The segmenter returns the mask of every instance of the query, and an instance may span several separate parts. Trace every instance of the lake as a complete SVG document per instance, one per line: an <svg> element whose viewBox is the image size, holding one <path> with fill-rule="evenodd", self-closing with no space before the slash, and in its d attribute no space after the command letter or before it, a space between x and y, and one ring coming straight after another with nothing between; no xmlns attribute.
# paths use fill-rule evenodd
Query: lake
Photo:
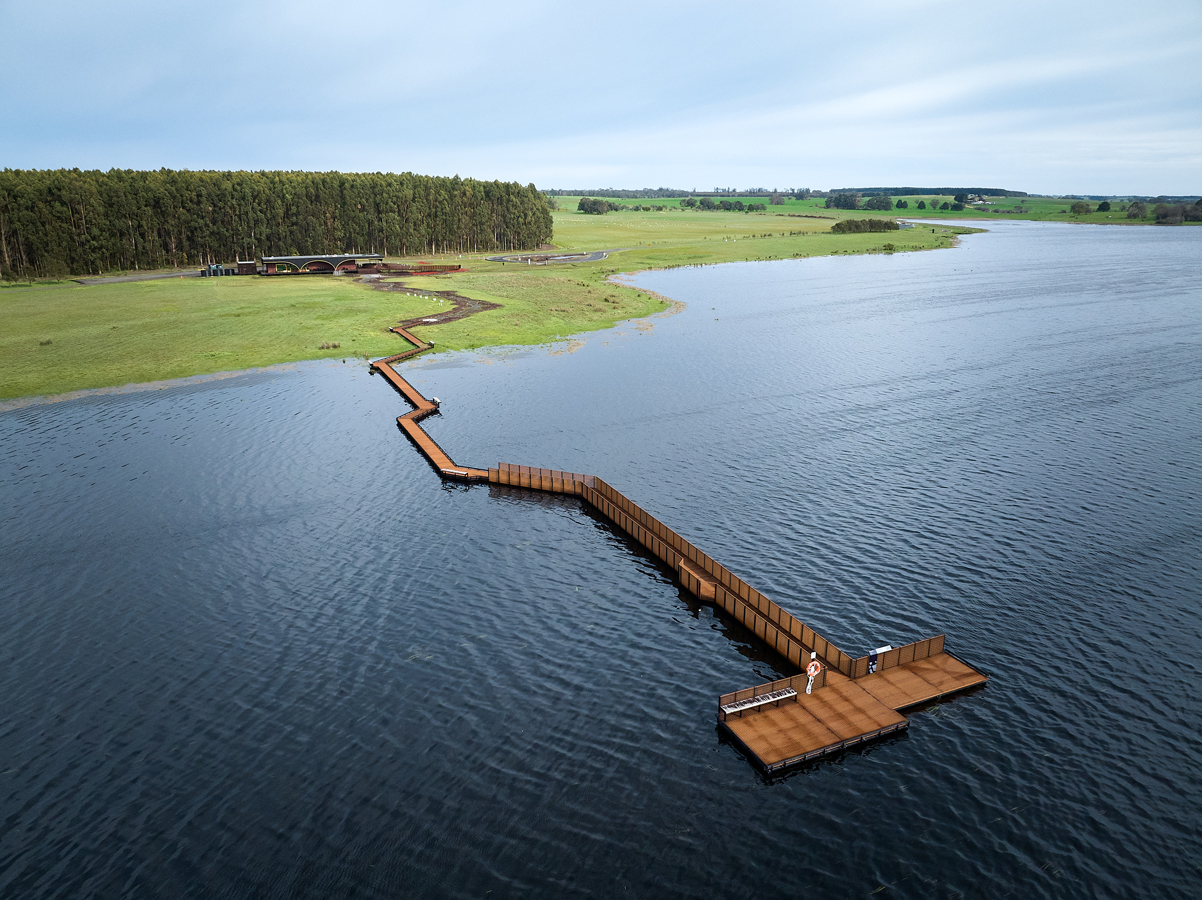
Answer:
<svg viewBox="0 0 1202 900"><path fill-rule="evenodd" d="M460 465L489 466L502 461L597 474L852 654L946 632L949 649L993 676L985 688L914 713L909 732L769 780L719 733L717 695L790 673L741 627L688 595L665 568L578 500L501 487L443 484L394 425L407 404L361 362L318 362L141 392L94 396L0 412L0 687L0 898L736 897L1172 897L1191 893L1202 879L1202 705L1198 681L1202 633L1202 229L1001 223L947 251L738 264L638 274L636 284L686 302L686 310L582 337L582 345L423 356L398 369L443 408L425 427Z"/></svg>

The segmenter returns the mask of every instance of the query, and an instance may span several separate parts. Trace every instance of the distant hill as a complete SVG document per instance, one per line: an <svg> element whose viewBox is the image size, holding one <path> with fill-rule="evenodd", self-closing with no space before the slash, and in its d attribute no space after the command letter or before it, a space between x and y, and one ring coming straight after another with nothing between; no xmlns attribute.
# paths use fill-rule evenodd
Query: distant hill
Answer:
<svg viewBox="0 0 1202 900"><path fill-rule="evenodd" d="M630 199L679 198L709 196L740 197L756 197L768 195L773 192L763 188L743 190L691 190L662 188L626 189L611 188L586 190L574 189L547 189L542 192L550 196L583 196L599 198ZM960 193L1009 197L1029 197L1027 192L1006 190L997 188L963 187L870 187L832 189L827 191L800 189L801 193L807 196L823 197L836 193L857 193L865 197L884 195L895 196L920 195L955 195ZM778 191L783 195L795 195L799 193L799 189L789 188Z"/></svg>
<svg viewBox="0 0 1202 900"><path fill-rule="evenodd" d="M858 193L866 197L886 195L891 196L926 195L940 195L973 194L985 196L1004 196L1023 197L1028 196L1027 192L1007 190L998 188L968 187L868 187L866 188L851 188L833 189L828 193Z"/></svg>

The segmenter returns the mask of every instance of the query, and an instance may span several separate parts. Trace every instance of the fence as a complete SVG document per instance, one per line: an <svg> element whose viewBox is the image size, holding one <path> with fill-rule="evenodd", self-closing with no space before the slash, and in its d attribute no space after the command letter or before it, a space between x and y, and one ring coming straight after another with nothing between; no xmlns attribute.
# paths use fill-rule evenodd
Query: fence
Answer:
<svg viewBox="0 0 1202 900"><path fill-rule="evenodd" d="M813 651L825 664L816 686L825 685L827 667L854 679L933 656L943 652L944 635L920 640L879 654L874 668L870 656L853 658L692 544L597 476L503 463L489 471L489 482L580 496L677 573L683 585L698 597L712 601L794 665L801 669ZM767 693L770 687L763 685L745 690Z"/></svg>
<svg viewBox="0 0 1202 900"><path fill-rule="evenodd" d="M681 573L685 586L701 597L703 586L708 594L707 580L714 582L714 602L745 625L777 652L799 667L803 666L811 651L816 651L825 663L850 677L853 659L740 578L599 478L594 478L592 486L584 485L580 495L669 566ZM681 565L683 559L694 572L686 572ZM697 576L704 572L705 582Z"/></svg>
<svg viewBox="0 0 1202 900"><path fill-rule="evenodd" d="M856 678L934 656L944 652L945 635L938 635L931 638L923 639L884 652L878 655L875 668L870 671L871 663L871 656L862 657L853 661L851 677Z"/></svg>
<svg viewBox="0 0 1202 900"><path fill-rule="evenodd" d="M559 493L580 495L586 487L590 487L596 481L593 476L556 470L503 463L499 463L498 467L489 469L489 482L494 483Z"/></svg>
<svg viewBox="0 0 1202 900"><path fill-rule="evenodd" d="M720 707L743 700L765 695L784 688L791 688L800 694L804 693L809 676L802 674L722 695L719 699L719 718L724 721L727 716ZM827 681L825 668L814 680L813 689L823 687Z"/></svg>

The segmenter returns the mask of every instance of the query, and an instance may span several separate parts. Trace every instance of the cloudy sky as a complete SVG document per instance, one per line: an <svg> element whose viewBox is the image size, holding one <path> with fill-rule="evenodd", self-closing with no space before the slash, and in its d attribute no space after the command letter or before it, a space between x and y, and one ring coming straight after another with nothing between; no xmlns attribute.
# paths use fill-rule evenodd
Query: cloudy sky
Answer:
<svg viewBox="0 0 1202 900"><path fill-rule="evenodd" d="M0 168L378 169L533 182L542 187L682 187L994 186L1042 193L1181 194L1202 192L1202 2L1191 0L1057 2L1053 0L868 0L696 3L624 0L576 5L533 0L412 2L281 0L89 0L0 0Z"/></svg>

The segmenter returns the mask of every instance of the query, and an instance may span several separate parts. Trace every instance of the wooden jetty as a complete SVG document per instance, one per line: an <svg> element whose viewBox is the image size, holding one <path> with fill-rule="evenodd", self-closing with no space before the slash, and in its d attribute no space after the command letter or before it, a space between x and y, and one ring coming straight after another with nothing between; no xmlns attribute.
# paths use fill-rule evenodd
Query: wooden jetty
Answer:
<svg viewBox="0 0 1202 900"><path fill-rule="evenodd" d="M813 668L816 675L801 674L722 695L718 701L718 722L757 766L770 773L900 731L910 724L901 711L986 683L987 676L946 650L942 634L898 647L883 647L859 658L850 656L596 476L506 463L485 470L456 465L417 423L438 409L390 366L432 346L399 326L391 329L414 345L413 349L371 364L416 408L396 421L444 479L482 482L579 496L677 573L681 584L700 599L712 603L749 629L764 644L798 670Z"/></svg>
<svg viewBox="0 0 1202 900"><path fill-rule="evenodd" d="M398 417L397 424L417 446L435 469L446 478L465 481L488 481L488 474L485 470L458 466L419 425L420 420L438 410L438 405L427 399L392 368L391 363L407 358L432 347L399 325L390 330L414 345L412 349L373 363L372 368L386 378L415 408L410 412Z"/></svg>

